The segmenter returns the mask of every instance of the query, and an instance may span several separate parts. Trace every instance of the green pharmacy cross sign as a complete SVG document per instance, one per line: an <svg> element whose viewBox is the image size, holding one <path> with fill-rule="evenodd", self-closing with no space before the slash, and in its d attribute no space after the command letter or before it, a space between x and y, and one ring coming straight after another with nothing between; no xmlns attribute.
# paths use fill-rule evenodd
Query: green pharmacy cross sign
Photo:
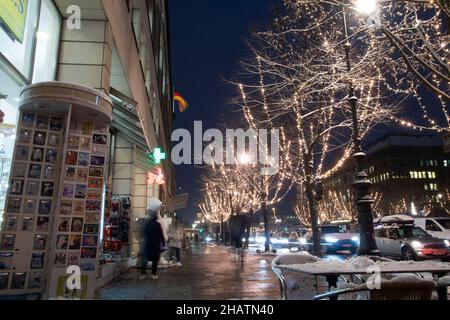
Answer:
<svg viewBox="0 0 450 320"><path fill-rule="evenodd" d="M161 162L161 160L165 160L166 158L166 153L162 152L162 149L160 148L155 148L153 152L154 153L150 155L154 160L156 164L160 164Z"/></svg>

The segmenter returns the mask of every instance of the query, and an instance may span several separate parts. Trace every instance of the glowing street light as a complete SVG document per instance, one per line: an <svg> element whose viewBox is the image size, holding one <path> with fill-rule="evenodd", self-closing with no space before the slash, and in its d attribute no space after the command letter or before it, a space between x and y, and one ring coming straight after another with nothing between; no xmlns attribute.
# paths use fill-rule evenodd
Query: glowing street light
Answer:
<svg viewBox="0 0 450 320"><path fill-rule="evenodd" d="M239 163L245 165L250 163L250 156L248 154L244 153L239 156Z"/></svg>
<svg viewBox="0 0 450 320"><path fill-rule="evenodd" d="M355 7L357 11L362 13L366 15L371 15L377 11L378 9L378 0L356 0Z"/></svg>

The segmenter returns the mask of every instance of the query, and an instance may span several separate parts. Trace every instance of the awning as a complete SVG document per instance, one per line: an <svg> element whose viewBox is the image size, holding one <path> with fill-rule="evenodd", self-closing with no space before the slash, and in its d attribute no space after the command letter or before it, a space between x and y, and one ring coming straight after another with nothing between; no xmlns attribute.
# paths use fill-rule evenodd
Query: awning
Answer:
<svg viewBox="0 0 450 320"><path fill-rule="evenodd" d="M136 111L136 107L137 103L132 99L126 96L115 89L111 88L110 93L110 97L113 102L113 118L112 127L123 134L123 137L130 142L134 144L139 148L145 151L149 150L142 126L138 115Z"/></svg>
<svg viewBox="0 0 450 320"><path fill-rule="evenodd" d="M174 211L186 208L187 207L187 203L189 196L188 192L184 194L180 194L168 199L166 202L166 209L170 211Z"/></svg>

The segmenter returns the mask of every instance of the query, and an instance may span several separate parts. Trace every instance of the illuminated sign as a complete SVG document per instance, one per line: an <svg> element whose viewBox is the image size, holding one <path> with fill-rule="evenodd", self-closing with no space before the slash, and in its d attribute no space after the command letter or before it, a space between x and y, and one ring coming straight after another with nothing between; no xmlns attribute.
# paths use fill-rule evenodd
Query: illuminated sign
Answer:
<svg viewBox="0 0 450 320"><path fill-rule="evenodd" d="M148 175L148 184L152 184L157 183L158 185L162 185L165 184L165 180L164 175L162 171L163 170L159 168L157 173L149 172Z"/></svg>
<svg viewBox="0 0 450 320"><path fill-rule="evenodd" d="M13 39L23 43L24 34L26 22L27 10L28 4L28 0L2 0L0 3L0 23L7 32L9 36Z"/></svg>
<svg viewBox="0 0 450 320"><path fill-rule="evenodd" d="M153 157L155 161L156 164L160 164L161 162L161 160L165 160L166 158L166 153L163 153L161 149L162 148L155 148L153 153Z"/></svg>

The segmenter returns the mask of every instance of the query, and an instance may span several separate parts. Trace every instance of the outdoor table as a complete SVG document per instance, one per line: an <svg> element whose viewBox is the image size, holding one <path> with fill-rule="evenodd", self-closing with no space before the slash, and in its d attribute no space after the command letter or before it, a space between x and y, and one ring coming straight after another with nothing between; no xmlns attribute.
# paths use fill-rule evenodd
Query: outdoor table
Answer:
<svg viewBox="0 0 450 320"><path fill-rule="evenodd" d="M311 275L315 277L317 283L317 277L322 276L326 278L330 289L334 286L336 289L339 276L351 276L352 278L356 275L372 275L373 273L368 268L372 266L359 266L344 262L328 261L330 263L325 263L325 261L319 261L319 262L304 264L281 265L277 266L279 269L283 270ZM438 278L443 277L450 273L450 263L431 261L416 262L408 261L394 261L390 262L377 262L372 265L374 266L378 266L380 274L392 274L413 273L418 274L425 273L429 273ZM437 289L439 300L447 300L447 287Z"/></svg>

